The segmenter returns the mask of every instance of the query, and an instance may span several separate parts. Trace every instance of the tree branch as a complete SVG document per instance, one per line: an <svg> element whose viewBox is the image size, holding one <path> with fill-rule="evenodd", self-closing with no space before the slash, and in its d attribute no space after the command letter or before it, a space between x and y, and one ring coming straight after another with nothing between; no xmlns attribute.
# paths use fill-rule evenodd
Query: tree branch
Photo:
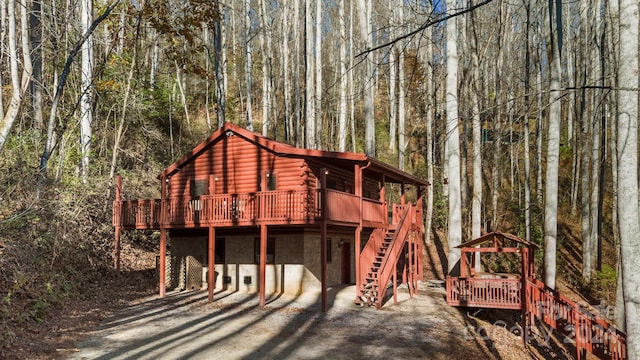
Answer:
<svg viewBox="0 0 640 360"><path fill-rule="evenodd" d="M494 0L485 0L475 5L472 5L465 9L455 13L447 15L442 16L435 20L431 20L425 23L418 28L408 33L398 37L388 42L366 50L359 53L355 56L357 58L364 55L377 50L393 45L398 42L405 39L413 36L434 25L455 17L465 14L485 5L493 1Z"/></svg>

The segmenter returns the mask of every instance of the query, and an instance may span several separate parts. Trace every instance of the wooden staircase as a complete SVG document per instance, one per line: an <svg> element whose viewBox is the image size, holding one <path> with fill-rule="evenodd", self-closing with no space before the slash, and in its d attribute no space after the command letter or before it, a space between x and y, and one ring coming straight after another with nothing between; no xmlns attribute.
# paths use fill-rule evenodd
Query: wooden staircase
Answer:
<svg viewBox="0 0 640 360"><path fill-rule="evenodd" d="M384 297L388 284L380 284L379 280L381 279L381 267L387 253L394 239L395 229L388 229L385 233L368 270L362 284L360 286L358 299L356 300L356 304L370 306L377 305Z"/></svg>
<svg viewBox="0 0 640 360"><path fill-rule="evenodd" d="M402 265L401 277L402 281L407 281L411 296L415 288L415 281L420 278L420 263L415 255L419 248L416 240L420 236L414 236L418 231L416 221L416 209L414 205L410 204L401 208L401 215L398 220L387 229L379 228L373 231L360 255L360 282L357 286L357 291L355 304L362 305L381 307L388 287L391 281L394 292L394 299L397 299L398 269Z"/></svg>

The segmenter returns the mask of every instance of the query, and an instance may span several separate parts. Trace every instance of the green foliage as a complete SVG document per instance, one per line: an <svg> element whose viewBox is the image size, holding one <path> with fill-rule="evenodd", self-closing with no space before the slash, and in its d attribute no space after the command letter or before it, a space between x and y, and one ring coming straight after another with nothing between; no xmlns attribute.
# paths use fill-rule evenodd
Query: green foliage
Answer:
<svg viewBox="0 0 640 360"><path fill-rule="evenodd" d="M441 183L437 182L438 183L431 185L435 187L434 188L433 197L434 195L433 204L434 211L433 216L433 227L443 229L447 228L448 224L448 204L447 197L445 196L443 187Z"/></svg>

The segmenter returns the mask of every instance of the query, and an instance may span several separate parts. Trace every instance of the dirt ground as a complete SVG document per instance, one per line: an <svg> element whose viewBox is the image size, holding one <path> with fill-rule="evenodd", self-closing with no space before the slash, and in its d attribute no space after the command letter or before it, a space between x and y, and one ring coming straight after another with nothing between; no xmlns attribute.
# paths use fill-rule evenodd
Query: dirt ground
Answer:
<svg viewBox="0 0 640 360"><path fill-rule="evenodd" d="M405 288L400 290L397 306L391 298L381 310L356 307L352 302L355 291L353 286L329 290L329 310L322 314L317 296L308 296L295 298L284 296L267 300L267 306L259 308L257 294L235 293L221 293L216 295L216 301L208 304L206 292L172 292L164 300L154 296L135 301L103 322L87 339L70 348L57 350L61 357L71 359L284 359L375 359L408 358L434 359L467 358L521 359L532 357L532 353L523 347L521 339L502 327L471 318L446 305L443 299L444 289L431 287L426 282L421 284L418 294L411 299Z"/></svg>
<svg viewBox="0 0 640 360"><path fill-rule="evenodd" d="M466 358L471 359L560 359L571 358L562 341L552 337L550 344L539 337L531 340L526 348L521 338L511 333L514 323L513 314L488 310L458 309L447 306L442 281L443 254L438 253L436 245L425 250L425 278L414 297L410 298L406 288L399 288L398 305L390 298L381 309L356 307L353 303L355 292L354 286L329 289L329 311L322 313L318 294L309 294L299 297L282 296L268 299L265 308L259 308L257 294L235 293L217 293L213 303L208 303L206 291L168 293L164 299L158 299L156 281L148 263L140 266L146 270L128 271L105 277L89 296L69 301L58 307L41 323L18 330L13 345L0 349L0 359L275 359L390 359L403 358L436 359Z"/></svg>

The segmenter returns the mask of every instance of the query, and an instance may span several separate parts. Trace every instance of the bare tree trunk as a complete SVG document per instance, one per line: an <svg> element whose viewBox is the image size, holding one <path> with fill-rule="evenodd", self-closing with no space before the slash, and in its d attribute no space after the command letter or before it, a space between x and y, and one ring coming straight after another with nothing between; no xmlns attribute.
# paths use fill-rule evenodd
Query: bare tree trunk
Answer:
<svg viewBox="0 0 640 360"><path fill-rule="evenodd" d="M560 133L561 111L561 93L560 95L561 73L559 51L559 45L557 41L558 28L555 25L555 19L559 14L551 6L550 13L550 43L552 57L550 67L551 80L550 85L549 114L549 121L547 145L547 159L545 191L544 250L544 281L550 288L555 289L556 267L556 250L557 228L558 202L558 180Z"/></svg>
<svg viewBox="0 0 640 360"><path fill-rule="evenodd" d="M530 159L530 140L529 129L530 107L530 68L531 62L529 37L531 26L530 12L531 4L531 0L522 0L526 10L525 53L525 66L524 91L525 95L524 100L524 141L524 200L525 226L525 241L531 241L531 196Z"/></svg>
<svg viewBox="0 0 640 360"><path fill-rule="evenodd" d="M262 102L263 106L262 115L262 124L263 122L262 135L267 136L270 128L273 127L271 116L272 94L272 80L273 76L271 62L273 52L271 42L272 42L271 25L270 19L267 18L267 9L265 0L260 0L260 14L262 25L262 30L260 33L260 39L262 55L262 84Z"/></svg>
<svg viewBox="0 0 640 360"><path fill-rule="evenodd" d="M352 71L347 69L348 61L346 51L346 45L347 39L346 35L345 12L345 0L339 0L339 29L340 33L339 46L339 54L340 72L339 77L340 87L338 111L338 120L339 124L338 129L338 150L342 152L346 151L347 125L347 94L348 78L347 71Z"/></svg>
<svg viewBox="0 0 640 360"><path fill-rule="evenodd" d="M640 234L638 206L638 95L635 90L638 86L638 0L620 0L619 5L620 24L619 81L618 100L619 105L617 146L618 162L618 194L625 194L618 198L618 217L620 225L620 235L623 291L625 306L627 338L627 351L630 360L640 359L640 291L640 273L638 269Z"/></svg>
<svg viewBox="0 0 640 360"><path fill-rule="evenodd" d="M298 84L301 80L300 70L301 68L301 61L300 57L302 53L300 37L300 5L299 1L293 1L294 5L294 22L292 26L293 30L295 63L294 66L294 84ZM294 86L294 96L295 110L294 132L295 146L300 147L303 142L301 138L300 123L302 115L302 98L300 90L300 86Z"/></svg>
<svg viewBox="0 0 640 360"><path fill-rule="evenodd" d="M316 133L315 126L316 122L314 77L314 56L313 52L314 40L313 36L314 32L312 13L311 0L305 2L305 42L306 46L305 53L305 81L306 89L305 100L306 115L305 124L306 134L305 143L307 148L311 149L315 149L316 141L315 137Z"/></svg>
<svg viewBox="0 0 640 360"><path fill-rule="evenodd" d="M349 114L350 125L351 133L351 138L352 152L356 152L355 123L355 88L353 75L354 73L353 67L354 68L353 56L354 52L354 28L354 2L350 0L349 7L349 34L350 44L348 52L348 57L349 61L348 66L348 92L350 101Z"/></svg>
<svg viewBox="0 0 640 360"><path fill-rule="evenodd" d="M388 53L389 79L389 93L388 97L389 101L389 149L392 153L396 151L397 117L397 111L396 107L397 101L396 93L397 75L397 62L396 62L398 55L397 46L393 46ZM396 17L397 12L396 10L399 5L397 1L389 1L388 6L389 4L390 21L389 25L390 29L390 36L394 39L397 35L395 29L398 24Z"/></svg>
<svg viewBox="0 0 640 360"><path fill-rule="evenodd" d="M405 72L404 68L405 64L403 51L399 53L398 68L399 66L398 74L399 78L398 89L398 154L398 166L400 170L405 170L405 154L407 146L406 142L405 117Z"/></svg>
<svg viewBox="0 0 640 360"><path fill-rule="evenodd" d="M90 154L92 135L93 107L93 89L92 91L94 58L93 53L93 36L89 36L82 46L81 72L82 84L82 95L80 101L81 122L80 129L80 139L81 153L80 174L83 182L86 184L89 170ZM93 5L91 0L82 0L81 11L82 32L87 33L93 17Z"/></svg>
<svg viewBox="0 0 640 360"><path fill-rule="evenodd" d="M176 81L180 95L180 97L185 115L185 120L186 120L189 131L191 130L190 116L189 113L187 100L185 90L183 84L183 78L181 69L179 65L176 60L175 64L176 72Z"/></svg>
<svg viewBox="0 0 640 360"><path fill-rule="evenodd" d="M538 109L537 114L536 139L536 171L536 198L538 205L542 205L543 198L542 183L542 150L544 127L542 91L542 63L538 60L536 76L537 90Z"/></svg>
<svg viewBox="0 0 640 360"><path fill-rule="evenodd" d="M373 64L371 59L372 53L368 53L365 57L364 61L365 65L365 77L363 82L364 104L365 140L365 153L370 156L375 157L375 138L374 105L374 71ZM364 48L369 50L372 46L372 34L370 5L370 0L357 0L357 4L359 16L359 24L360 36L364 43Z"/></svg>
<svg viewBox="0 0 640 360"><path fill-rule="evenodd" d="M32 64L32 78L30 84L31 102L34 124L38 129L42 128L44 123L43 112L43 89L42 85L43 81L43 63L42 59L43 55L42 39L43 35L43 29L41 20L42 16L42 6L40 0L36 0L31 2L29 33L30 37ZM0 107L3 105L0 102Z"/></svg>
<svg viewBox="0 0 640 360"><path fill-rule="evenodd" d="M12 95L7 111L4 112L4 116L0 122L0 152L6 141L12 127L19 114L19 110L22 103L23 96L25 89L21 88L30 75L23 70L22 80L23 84L21 82L18 67L17 32L16 27L15 4L15 0L8 0L7 13L8 11L8 35L11 79Z"/></svg>
<svg viewBox="0 0 640 360"><path fill-rule="evenodd" d="M252 102L252 97L251 93L252 89L252 67L251 36L250 32L251 28L250 9L250 0L244 0L244 31L245 53L245 63L246 109L246 118L247 128L249 131L253 131Z"/></svg>
<svg viewBox="0 0 640 360"><path fill-rule="evenodd" d="M457 44L457 39L458 33L455 19L449 19L446 24L446 63L447 68L446 83L446 102L447 112L446 133L448 168L447 167L449 191L449 214L448 243L449 249L448 268L450 274L455 267L459 267L460 257L460 249L455 248L462 242L462 226L460 176L460 149L458 129L458 94L457 81L458 77ZM446 5L448 11L453 11L456 7L456 0L447 0Z"/></svg>
<svg viewBox="0 0 640 360"><path fill-rule="evenodd" d="M616 251L616 287L615 316L614 321L617 327L623 331L626 331L622 272L620 241L620 226L618 218L618 205L619 198L618 191L618 161L617 142L618 128L617 121L613 120L610 125L610 146L612 177L612 225L614 244ZM620 49L619 24L619 4L618 0L610 0L609 3L610 34L611 42L610 61L613 65L613 87L619 89L619 59L618 57ZM617 116L620 112L618 94L617 90L609 97L611 104L609 109L611 118L617 120Z"/></svg>
<svg viewBox="0 0 640 360"><path fill-rule="evenodd" d="M322 130L323 130L322 107L322 100L323 96L322 85L322 35L323 31L322 20L322 0L316 0L316 17L315 21L317 25L315 28L315 52L314 50L315 58L314 62L315 68L315 102L316 102L315 107L315 144L314 148L319 149L323 148Z"/></svg>
<svg viewBox="0 0 640 360"><path fill-rule="evenodd" d="M223 40L224 26L222 23L222 19L217 19L214 24L214 65L216 80L216 97L217 105L216 107L217 123L218 128L222 127L226 119L226 88L225 84L226 80L226 72L224 71L225 65L223 49ZM219 11L223 11L218 0L216 0L216 7Z"/></svg>

